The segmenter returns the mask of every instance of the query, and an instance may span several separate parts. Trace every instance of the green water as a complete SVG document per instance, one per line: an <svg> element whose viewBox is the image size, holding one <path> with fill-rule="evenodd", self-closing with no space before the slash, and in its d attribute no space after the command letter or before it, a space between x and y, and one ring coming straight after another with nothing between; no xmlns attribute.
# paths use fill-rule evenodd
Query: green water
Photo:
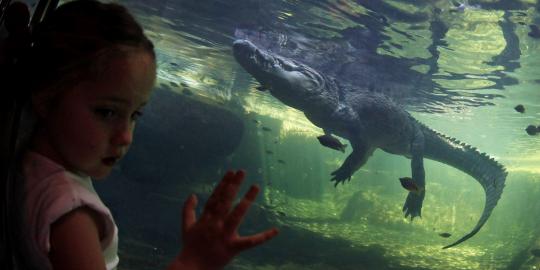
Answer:
<svg viewBox="0 0 540 270"><path fill-rule="evenodd" d="M301 242L286 243L285 247L299 251L300 255L316 260L309 264L280 263L263 266L254 265L244 268L239 265L237 269L506 269L522 251L533 264L534 260L526 251L537 239L539 221L534 214L540 212L540 204L537 199L540 177L539 173L528 169L534 168L534 160L524 158L521 162L504 163L509 171L507 186L499 203L490 220L476 236L456 248L445 250L441 247L469 232L479 218L484 202L484 192L479 184L471 177L447 165L427 160L425 164L427 191L421 218L411 222L403 217L401 210L407 192L400 186L398 178L411 174L408 159L377 151L363 168L354 175L351 182L334 188L328 175L339 166L349 152L343 154L320 146L313 136L305 136L297 132L290 135L282 135L278 145L273 143L274 136L261 136L262 149L271 149L272 155L261 154L265 159L265 184L264 201L274 214L273 221L280 227L310 232L325 239L344 240L337 248L346 248L364 255L366 248L378 247L378 253L393 264L362 268L364 258L355 262L339 264L325 264L325 255L313 256L311 243L303 246ZM489 130L474 139L465 132L475 125L474 121L456 117L453 121L460 122L461 126L458 130L446 120L448 128L446 133L469 141L481 149L493 149L492 154L504 156L505 152L516 153L507 147L500 147L504 142L489 134ZM441 119L425 117L424 122L428 124ZM438 236L444 231L453 235L448 239ZM269 245L276 249L284 248L282 243ZM283 159L287 164L278 163L276 159Z"/></svg>
<svg viewBox="0 0 540 270"><path fill-rule="evenodd" d="M520 269L540 269L540 261L528 251L540 245L540 136L530 136L524 131L528 124L540 125L540 39L528 37L529 25L540 23L537 1L475 1L470 3L481 7L467 9L463 12L449 12L450 1L354 1L346 0L306 1L207 1L116 1L127 5L137 16L156 45L159 66L157 83L185 97L186 84L190 90L189 98L232 110L244 121L245 128L241 143L215 175L233 166L248 167L248 174L261 178L249 180L261 185L263 191L241 231L252 234L274 224L282 230L282 234L263 247L247 252L234 261L227 269ZM473 178L447 165L425 159L427 191L421 218L411 221L404 218L401 209L407 193L399 184L398 177L410 176L409 159L377 151L349 182L334 188L329 174L339 167L351 150L341 153L321 146L315 138L323 133L297 111L282 104L267 93L256 90L258 84L233 59L231 49L235 27L241 25L269 28L286 25L296 33L320 40L345 40L344 29L357 27L374 28L366 18L383 15L388 24L375 25L383 37L375 51L379 55L408 61L408 69L421 73L429 84L418 84L419 89L430 84L433 96L447 97L450 102L408 103L404 105L418 120L433 129L467 143L494 158L509 171L503 195L489 220L477 235L453 249L441 249L470 231L479 219L484 203L484 191ZM130 251L148 244L136 242L137 236L127 234L122 246L126 265L130 265ZM208 181L203 184L181 184L182 194L203 190L206 195L214 182ZM177 249L171 248L151 260L167 260ZM526 113L521 114L512 109L518 104L525 105ZM448 28L443 34L434 30L436 24ZM444 232L452 233L448 239L438 235ZM403 85L409 89L415 89L415 85Z"/></svg>

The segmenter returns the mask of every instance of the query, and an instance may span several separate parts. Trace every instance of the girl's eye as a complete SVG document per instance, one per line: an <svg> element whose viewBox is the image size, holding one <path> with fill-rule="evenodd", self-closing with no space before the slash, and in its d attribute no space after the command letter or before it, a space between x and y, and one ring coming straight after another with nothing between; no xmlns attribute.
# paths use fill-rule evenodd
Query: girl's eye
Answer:
<svg viewBox="0 0 540 270"><path fill-rule="evenodd" d="M95 111L97 115L104 119L111 119L116 115L116 111L111 109L103 108L99 108L95 110Z"/></svg>
<svg viewBox="0 0 540 270"><path fill-rule="evenodd" d="M143 117L143 112L139 111L135 111L132 115L131 117L132 121L134 121L138 120L142 115Z"/></svg>

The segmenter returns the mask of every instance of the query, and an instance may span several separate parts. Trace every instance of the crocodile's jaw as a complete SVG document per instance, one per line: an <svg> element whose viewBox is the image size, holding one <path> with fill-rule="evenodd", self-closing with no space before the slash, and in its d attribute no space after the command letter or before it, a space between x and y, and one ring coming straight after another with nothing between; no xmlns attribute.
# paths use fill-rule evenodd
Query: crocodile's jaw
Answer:
<svg viewBox="0 0 540 270"><path fill-rule="evenodd" d="M269 87L271 94L287 105L294 107L298 109L302 109L309 104L305 104L309 97L317 96L323 91L321 81L323 80L317 72L307 66L279 56L271 54L257 48L254 44L247 40L236 40L233 44L233 50L234 56L239 64L259 82L264 86Z"/></svg>

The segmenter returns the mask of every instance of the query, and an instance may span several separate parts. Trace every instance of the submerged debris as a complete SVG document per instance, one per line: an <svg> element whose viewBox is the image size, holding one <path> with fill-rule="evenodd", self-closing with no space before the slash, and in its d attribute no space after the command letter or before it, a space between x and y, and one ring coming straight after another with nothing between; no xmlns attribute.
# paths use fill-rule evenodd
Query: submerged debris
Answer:
<svg viewBox="0 0 540 270"><path fill-rule="evenodd" d="M518 105L513 108L518 112L523 113L525 112L525 109L523 105L521 104Z"/></svg>
<svg viewBox="0 0 540 270"><path fill-rule="evenodd" d="M528 134L532 136L537 134L539 131L537 127L533 125L530 125L525 129Z"/></svg>
<svg viewBox="0 0 540 270"><path fill-rule="evenodd" d="M447 238L451 236L453 234L446 232L442 232L444 233L439 233L439 237L440 236L444 238Z"/></svg>

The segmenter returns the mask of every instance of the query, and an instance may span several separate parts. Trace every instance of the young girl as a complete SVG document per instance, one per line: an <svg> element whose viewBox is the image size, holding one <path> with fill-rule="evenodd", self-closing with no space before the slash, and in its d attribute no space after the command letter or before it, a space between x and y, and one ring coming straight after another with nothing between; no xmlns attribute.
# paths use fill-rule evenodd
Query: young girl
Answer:
<svg viewBox="0 0 540 270"><path fill-rule="evenodd" d="M33 45L30 56L25 64L29 87L32 91L31 106L37 122L22 164L25 186L25 220L29 257L37 269L115 269L119 261L117 253L117 228L109 210L101 201L92 186L91 178L100 179L108 175L115 164L126 154L131 143L136 120L142 115L142 109L149 100L156 76L155 56L152 44L126 9L116 4L105 4L90 0L79 0L62 5L33 32ZM192 195L185 203L183 214L183 248L168 269L220 269L241 251L263 243L276 235L278 230L273 229L248 237L240 237L236 230L259 189L253 185L240 203L231 211L232 203L244 178L244 171L227 172L208 201L199 220L195 216L196 197Z"/></svg>

